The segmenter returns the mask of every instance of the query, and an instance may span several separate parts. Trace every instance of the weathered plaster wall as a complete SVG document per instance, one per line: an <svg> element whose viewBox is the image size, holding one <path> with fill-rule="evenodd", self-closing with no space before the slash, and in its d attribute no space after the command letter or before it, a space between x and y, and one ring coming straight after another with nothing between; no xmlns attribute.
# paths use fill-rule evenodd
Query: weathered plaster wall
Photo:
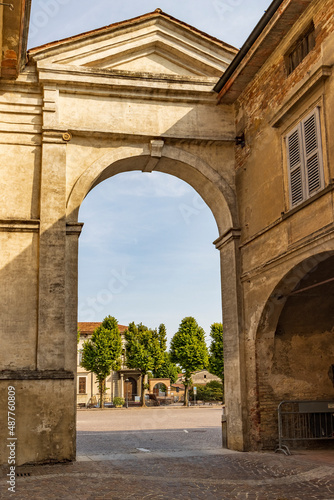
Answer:
<svg viewBox="0 0 334 500"><path fill-rule="evenodd" d="M334 64L333 45L333 3L325 1L313 3L285 38L236 103L236 125L238 134L244 130L246 138L246 148L236 148L239 190L240 217L243 228L242 239L246 241L271 224L275 223L288 208L288 204L284 158L285 153L282 146L282 137L287 129L297 122L300 116L315 103L326 93L326 104L321 103L324 131L328 135L333 127L332 113L333 95L333 76L307 93L300 103L290 109L279 127L273 126L272 121L292 95L301 95L301 87L321 65L330 66ZM313 18L316 35L316 47L307 56L291 75L287 75L284 56L294 41ZM327 183L333 176L333 164L327 159L332 157L333 146L329 144L324 147L326 156L325 173ZM323 137L324 144L327 137Z"/></svg>
<svg viewBox="0 0 334 500"><path fill-rule="evenodd" d="M311 356L320 346L329 345L328 330L317 329L320 314L315 316L309 331L296 335L293 320L296 310L285 309L285 335L278 337L275 333L282 306L275 298L275 288L281 294L281 281L293 268L300 269L291 282L290 293L309 270L297 267L310 256L332 251L334 241L332 177L334 165L333 146L328 139L333 132L334 77L330 67L334 64L333 3L329 1L315 1L300 18L241 95L236 104L236 126L238 135L245 132L246 146L236 148L236 175L237 193L242 230L241 234L242 282L243 286L245 362L247 375L250 446L274 445L277 434L277 404L283 397L300 398L311 397L318 400L326 393L328 398L334 394L324 372L332 354L328 349L322 360L316 363L320 379L325 380L327 389L321 388L315 384L311 388L293 367L293 362L300 367L313 366ZM308 202L292 210L289 204L287 169L284 135L308 112L316 106L320 107L324 161L325 189ZM289 48L313 19L315 25L316 45L292 74L287 75L284 57ZM286 356L288 344L294 349L289 352L288 362L278 367L278 358ZM309 348L302 350L298 348L304 342ZM306 302L300 305L301 312L308 306ZM315 290L316 296L322 296L320 290ZM334 318L330 314L330 321L334 326ZM309 358L300 361L307 352ZM317 78L320 73L325 76Z"/></svg>
<svg viewBox="0 0 334 500"><path fill-rule="evenodd" d="M7 401L8 387L15 387L16 404L15 415L15 427L16 447L15 451L16 465L27 463L57 462L75 459L75 438L76 428L74 388L73 380L0 380L0 400L1 404L0 415L1 422L6 423L7 419L8 405ZM9 453L7 432L3 432L1 436L5 435L7 439L1 439L0 451L1 463L7 464Z"/></svg>

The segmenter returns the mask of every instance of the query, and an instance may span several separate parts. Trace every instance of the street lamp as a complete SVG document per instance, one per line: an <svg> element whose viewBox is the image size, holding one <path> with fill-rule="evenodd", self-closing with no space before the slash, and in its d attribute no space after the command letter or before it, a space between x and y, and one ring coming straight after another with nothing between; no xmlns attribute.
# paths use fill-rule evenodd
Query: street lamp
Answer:
<svg viewBox="0 0 334 500"><path fill-rule="evenodd" d="M128 383L130 382L129 378L127 378L125 379L126 387L126 408L128 408Z"/></svg>

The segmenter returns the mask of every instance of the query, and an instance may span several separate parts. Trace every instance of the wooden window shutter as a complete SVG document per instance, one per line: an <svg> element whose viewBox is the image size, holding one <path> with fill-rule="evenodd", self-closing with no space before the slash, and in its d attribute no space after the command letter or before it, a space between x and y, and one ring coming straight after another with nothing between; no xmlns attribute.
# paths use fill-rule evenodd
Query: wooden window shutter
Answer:
<svg viewBox="0 0 334 500"><path fill-rule="evenodd" d="M305 197L305 185L303 167L303 152L302 143L301 126L300 124L292 130L286 137L287 155L289 174L290 200L292 207L303 201Z"/></svg>
<svg viewBox="0 0 334 500"><path fill-rule="evenodd" d="M79 394L85 394L86 392L86 377L79 377Z"/></svg>
<svg viewBox="0 0 334 500"><path fill-rule="evenodd" d="M303 120L302 124L303 140L303 150L305 161L305 169L307 188L307 196L309 197L323 187L323 178L322 155L321 146L320 123L319 110L317 107L313 113Z"/></svg>

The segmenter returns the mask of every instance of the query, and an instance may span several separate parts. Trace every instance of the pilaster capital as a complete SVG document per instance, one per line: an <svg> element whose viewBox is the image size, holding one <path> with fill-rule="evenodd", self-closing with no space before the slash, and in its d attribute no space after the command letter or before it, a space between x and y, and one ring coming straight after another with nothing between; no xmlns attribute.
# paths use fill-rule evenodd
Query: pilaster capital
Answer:
<svg viewBox="0 0 334 500"><path fill-rule="evenodd" d="M67 222L66 225L66 235L73 235L79 237L81 233L84 223L77 223Z"/></svg>
<svg viewBox="0 0 334 500"><path fill-rule="evenodd" d="M241 229L237 228L230 228L230 229L213 242L213 243L218 250L222 250L224 246L225 246L231 242L236 241L234 240L239 240L241 236Z"/></svg>
<svg viewBox="0 0 334 500"><path fill-rule="evenodd" d="M65 145L72 139L72 135L70 133L67 129L44 129L43 132L42 138L42 142L48 144L58 144Z"/></svg>

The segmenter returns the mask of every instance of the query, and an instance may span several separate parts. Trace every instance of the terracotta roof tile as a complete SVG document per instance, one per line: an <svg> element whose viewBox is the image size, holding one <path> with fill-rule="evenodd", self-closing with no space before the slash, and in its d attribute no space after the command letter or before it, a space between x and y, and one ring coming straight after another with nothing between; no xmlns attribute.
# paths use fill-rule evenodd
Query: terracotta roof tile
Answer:
<svg viewBox="0 0 334 500"><path fill-rule="evenodd" d="M92 334L96 328L97 328L103 323L101 322L78 322L78 328L81 334ZM121 333L127 330L127 326L122 325L118 325L119 330Z"/></svg>
<svg viewBox="0 0 334 500"><path fill-rule="evenodd" d="M32 54L41 50L58 46L69 42L79 40L94 35L99 35L112 29L133 24L150 19L161 17L163 17L184 27L220 45L236 52L239 52L236 48L190 25L171 16L160 9L154 11L131 19L118 22L96 29L79 34L32 48L28 52L28 54Z"/></svg>

